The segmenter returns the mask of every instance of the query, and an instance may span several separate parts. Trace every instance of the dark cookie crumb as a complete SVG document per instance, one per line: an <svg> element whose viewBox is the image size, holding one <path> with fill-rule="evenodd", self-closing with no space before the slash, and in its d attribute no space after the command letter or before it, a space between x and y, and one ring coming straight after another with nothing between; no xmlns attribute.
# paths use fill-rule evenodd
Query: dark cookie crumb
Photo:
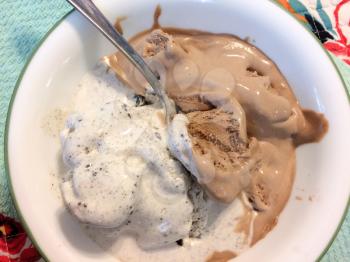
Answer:
<svg viewBox="0 0 350 262"><path fill-rule="evenodd" d="M123 104L122 107L125 112L129 111L127 109L127 105L125 104Z"/></svg>
<svg viewBox="0 0 350 262"><path fill-rule="evenodd" d="M133 97L135 100L135 106L138 107L150 104L147 102L145 97L141 95L134 95L134 97Z"/></svg>
<svg viewBox="0 0 350 262"><path fill-rule="evenodd" d="M161 140L161 136L160 133L156 132L154 133L157 139Z"/></svg>
<svg viewBox="0 0 350 262"><path fill-rule="evenodd" d="M176 241L176 244L180 246L183 246L183 239L180 239Z"/></svg>

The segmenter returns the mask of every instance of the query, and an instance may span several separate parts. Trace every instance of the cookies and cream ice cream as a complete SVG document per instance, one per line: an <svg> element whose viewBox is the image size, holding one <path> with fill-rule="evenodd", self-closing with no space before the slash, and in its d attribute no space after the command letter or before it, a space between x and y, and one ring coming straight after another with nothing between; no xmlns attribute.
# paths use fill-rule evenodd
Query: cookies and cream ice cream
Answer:
<svg viewBox="0 0 350 262"><path fill-rule="evenodd" d="M92 73L85 76L81 84L81 88L76 98L75 113L70 116L66 124L66 129L61 133L64 162L69 171L61 187L64 199L70 211L82 222L105 228L113 228L122 227L126 230L135 232L139 245L145 248L152 248L174 242L189 235L191 229L193 206L187 194L190 183L187 173L179 162L173 159L167 150L167 134L164 118L164 112L158 101L154 104L141 106L144 101L129 91L114 79L114 74L106 74L108 68L101 63Z"/></svg>

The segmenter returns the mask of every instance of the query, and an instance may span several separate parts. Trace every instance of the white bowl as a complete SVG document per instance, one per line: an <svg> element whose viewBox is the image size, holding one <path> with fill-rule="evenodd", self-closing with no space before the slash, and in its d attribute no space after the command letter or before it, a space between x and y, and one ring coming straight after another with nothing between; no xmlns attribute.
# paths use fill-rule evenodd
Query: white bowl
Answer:
<svg viewBox="0 0 350 262"><path fill-rule="evenodd" d="M151 26L153 13L157 3L161 4L163 11L160 21L161 25L200 29L215 32L232 33L242 38L250 37L259 48L275 61L293 88L302 106L323 112L329 120L330 128L325 138L319 144L311 144L300 147L297 152L297 174L291 198L281 215L277 226L261 241L238 258L237 261L312 261L318 258L324 250L338 227L345 210L350 191L350 167L347 153L350 147L350 113L349 102L340 76L322 47L307 30L286 12L270 1L208 0L153 0L113 1L95 1L112 22L117 16L125 15L129 18L122 23L128 37ZM49 35L41 45L27 66L19 82L13 98L7 126L7 152L8 170L14 199L23 223L42 254L51 261L115 261L113 257L103 251L83 233L78 224L65 210L61 201L51 190L52 177L49 173L58 172L59 139L48 136L42 129L42 120L49 111L55 108L66 106L75 91L74 87L85 72L94 65L100 57L115 50L96 30L74 11L64 19ZM296 201L297 196L303 198L303 201Z"/></svg>

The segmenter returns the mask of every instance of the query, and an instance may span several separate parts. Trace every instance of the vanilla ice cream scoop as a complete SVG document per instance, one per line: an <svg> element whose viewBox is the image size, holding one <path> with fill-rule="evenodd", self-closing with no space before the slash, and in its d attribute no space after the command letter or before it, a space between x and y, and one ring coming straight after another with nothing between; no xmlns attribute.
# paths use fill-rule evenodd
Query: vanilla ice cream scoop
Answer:
<svg viewBox="0 0 350 262"><path fill-rule="evenodd" d="M71 173L72 179L67 181L62 184L62 191L69 208L72 212L80 221L108 228L117 227L125 223L128 218L135 208L136 194L139 182L138 178L147 164L141 159L135 161L139 168L133 170L119 163L128 162L128 152L121 152L121 155L103 154L88 156L84 159L78 167L73 169Z"/></svg>
<svg viewBox="0 0 350 262"><path fill-rule="evenodd" d="M128 91L112 74L108 73L104 65L99 65L95 70L85 76L80 83L81 87L76 96L74 113L68 118L65 129L61 134L63 158L68 171L61 185L61 191L68 210L82 222L92 226L113 229L118 228L122 231L132 232L136 237L137 244L145 249L163 246L189 236L192 223L193 205L187 194L189 183L186 171L179 162L173 159L167 149L167 134L164 110L159 102L151 105L138 106L139 102L134 99L134 94Z"/></svg>

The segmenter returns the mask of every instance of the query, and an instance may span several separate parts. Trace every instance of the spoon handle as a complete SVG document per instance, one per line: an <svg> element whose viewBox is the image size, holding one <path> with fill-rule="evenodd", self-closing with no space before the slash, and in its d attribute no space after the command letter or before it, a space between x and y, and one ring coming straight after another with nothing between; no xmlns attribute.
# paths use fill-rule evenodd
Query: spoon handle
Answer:
<svg viewBox="0 0 350 262"><path fill-rule="evenodd" d="M168 121L171 118L175 111L172 104L170 100L167 96L158 79L143 59L125 39L122 35L119 34L102 13L91 0L67 0L70 4L90 21L97 29L119 49L134 65L142 74L160 98L164 104L166 111Z"/></svg>

